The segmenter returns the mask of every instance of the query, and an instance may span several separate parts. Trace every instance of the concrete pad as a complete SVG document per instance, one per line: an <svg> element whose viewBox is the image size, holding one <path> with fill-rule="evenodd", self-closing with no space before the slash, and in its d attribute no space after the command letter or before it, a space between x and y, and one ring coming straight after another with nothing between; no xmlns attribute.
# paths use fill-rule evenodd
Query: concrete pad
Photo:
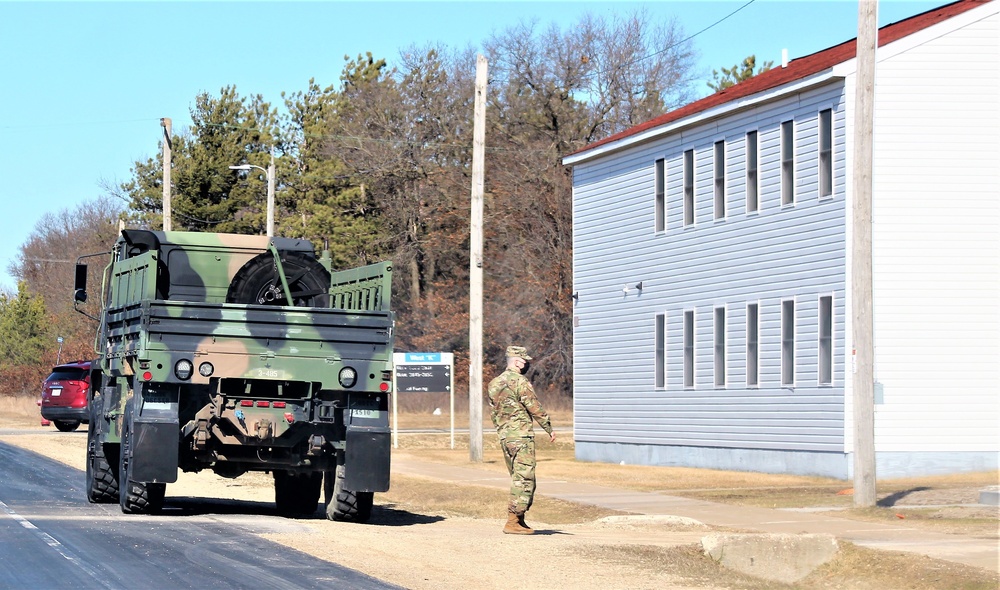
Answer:
<svg viewBox="0 0 1000 590"><path fill-rule="evenodd" d="M1000 486L994 486L982 489L979 495L979 504L983 505L1000 506Z"/></svg>
<svg viewBox="0 0 1000 590"><path fill-rule="evenodd" d="M702 538L702 545L706 554L725 567L759 578L786 583L793 583L807 576L814 570L834 557L839 549L835 536L827 534L712 534Z"/></svg>

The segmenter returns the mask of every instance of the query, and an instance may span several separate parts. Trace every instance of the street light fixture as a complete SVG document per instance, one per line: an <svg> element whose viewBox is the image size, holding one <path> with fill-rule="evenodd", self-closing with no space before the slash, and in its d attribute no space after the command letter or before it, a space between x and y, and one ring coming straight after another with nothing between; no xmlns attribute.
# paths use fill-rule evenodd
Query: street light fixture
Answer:
<svg viewBox="0 0 1000 590"><path fill-rule="evenodd" d="M233 170L248 171L252 169L258 169L266 173L268 182L267 195L267 211L266 234L269 238L274 236L274 207L275 185L275 168L274 159L272 153L270 165L266 169L260 166L248 164L229 166L229 169Z"/></svg>

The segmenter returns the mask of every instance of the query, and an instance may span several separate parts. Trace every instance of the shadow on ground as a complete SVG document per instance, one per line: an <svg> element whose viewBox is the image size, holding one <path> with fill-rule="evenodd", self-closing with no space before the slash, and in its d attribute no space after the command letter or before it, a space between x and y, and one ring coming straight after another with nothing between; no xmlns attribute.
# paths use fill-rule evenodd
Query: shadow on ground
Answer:
<svg viewBox="0 0 1000 590"><path fill-rule="evenodd" d="M234 500L188 497L168 497L165 501L161 514L165 516L245 515L255 515L281 517L297 520L325 520L326 516L322 504L316 512L306 515L280 513L273 503L242 500ZM371 517L367 524L379 526L409 526L436 523L446 519L442 516L421 514L399 509L392 505L377 505L373 507Z"/></svg>

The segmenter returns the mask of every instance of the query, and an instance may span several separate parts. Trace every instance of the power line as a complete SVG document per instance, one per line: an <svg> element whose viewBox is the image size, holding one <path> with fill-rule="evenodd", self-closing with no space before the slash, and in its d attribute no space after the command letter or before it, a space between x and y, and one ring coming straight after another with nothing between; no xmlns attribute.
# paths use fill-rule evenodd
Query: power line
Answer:
<svg viewBox="0 0 1000 590"><path fill-rule="evenodd" d="M658 52L656 52L638 60L637 61L650 58L663 53L696 37L720 24L756 1L757 0L749 0L749 1L725 16L683 40L676 43Z"/></svg>

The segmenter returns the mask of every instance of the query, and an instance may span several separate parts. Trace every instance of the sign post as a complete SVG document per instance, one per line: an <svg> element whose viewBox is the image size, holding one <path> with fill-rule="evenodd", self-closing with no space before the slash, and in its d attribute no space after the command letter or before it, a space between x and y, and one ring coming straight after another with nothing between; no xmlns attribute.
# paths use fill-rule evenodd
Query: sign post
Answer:
<svg viewBox="0 0 1000 590"><path fill-rule="evenodd" d="M453 353L394 353L393 390L393 434L394 448L398 448L398 415L397 396L403 392L449 392L450 402L451 449L455 449L454 396L454 373L453 369L454 357Z"/></svg>

